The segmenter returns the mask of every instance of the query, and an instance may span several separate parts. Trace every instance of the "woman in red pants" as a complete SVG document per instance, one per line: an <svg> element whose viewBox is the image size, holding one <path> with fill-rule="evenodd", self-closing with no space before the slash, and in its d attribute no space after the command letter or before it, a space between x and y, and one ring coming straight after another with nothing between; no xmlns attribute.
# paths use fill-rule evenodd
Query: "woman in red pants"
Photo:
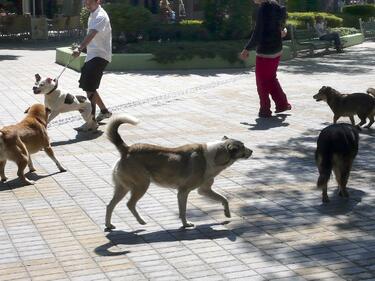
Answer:
<svg viewBox="0 0 375 281"><path fill-rule="evenodd" d="M286 29L283 29L287 15L285 7L280 6L275 0L254 0L255 3L260 5L257 15L256 25L253 34L251 38L241 53L240 57L244 60L248 58L250 49L256 49L256 65L255 69L257 90L260 100L260 104L259 117L267 118L272 116L270 99L269 96L270 94L276 106L275 114L291 109L291 106L288 102L286 95L281 87L277 78L277 70L282 52L282 39L286 34Z"/></svg>

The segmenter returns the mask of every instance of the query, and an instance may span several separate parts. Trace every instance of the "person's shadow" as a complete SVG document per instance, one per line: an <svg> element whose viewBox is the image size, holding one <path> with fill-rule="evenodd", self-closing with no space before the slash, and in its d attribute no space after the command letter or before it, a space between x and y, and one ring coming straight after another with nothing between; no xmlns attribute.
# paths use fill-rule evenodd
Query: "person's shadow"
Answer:
<svg viewBox="0 0 375 281"><path fill-rule="evenodd" d="M190 229L178 228L180 229L162 230L149 233L139 234L145 230L139 230L128 232L120 230L109 232L106 237L109 239L109 242L100 246L95 249L95 253L101 256L115 256L128 254L130 251L113 252L109 249L118 245L133 245L149 243L167 242L184 241L189 241L203 239L211 239L211 240L223 238L227 238L231 241L235 241L237 237L234 233L227 229L222 229L216 230L211 227L226 224L227 222L220 223L200 225Z"/></svg>
<svg viewBox="0 0 375 281"><path fill-rule="evenodd" d="M245 122L241 122L240 124L244 125L249 126L249 130L267 130L272 128L281 127L285 127L289 126L289 123L285 122L287 116L290 116L290 114L277 114L277 115L267 118L259 118L255 119L256 124L252 124Z"/></svg>
<svg viewBox="0 0 375 281"><path fill-rule="evenodd" d="M68 140L51 142L51 146L53 147L63 145L78 143L79 142L93 140L103 135L103 131L99 130L98 130L94 132L88 131L89 132L84 132L78 131L75 139L70 139Z"/></svg>

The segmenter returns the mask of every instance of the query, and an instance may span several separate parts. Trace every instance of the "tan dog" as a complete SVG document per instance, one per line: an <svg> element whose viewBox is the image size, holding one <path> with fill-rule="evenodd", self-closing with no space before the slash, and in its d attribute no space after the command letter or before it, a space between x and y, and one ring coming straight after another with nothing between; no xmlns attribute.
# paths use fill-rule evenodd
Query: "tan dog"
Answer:
<svg viewBox="0 0 375 281"><path fill-rule="evenodd" d="M24 184L33 184L34 182L26 178L23 172L28 164L30 172L35 171L30 155L43 149L47 154L55 163L60 171L62 172L66 171L61 165L55 157L50 144L46 129L48 116L48 111L43 104L34 104L26 111L27 115L22 121L17 124L4 127L0 130L0 171L1 181L6 181L7 179L4 172L5 165L7 160L14 161L18 167L17 175Z"/></svg>
<svg viewBox="0 0 375 281"><path fill-rule="evenodd" d="M194 226L186 218L186 206L189 192L197 188L199 193L223 204L225 216L230 217L229 205L226 198L211 188L215 178L219 173L239 159L248 159L253 152L244 146L242 142L224 137L222 141L203 144L190 144L174 148L169 148L147 144L135 144L127 147L118 132L119 126L124 123L137 124L137 120L129 116L123 115L111 120L108 125L107 133L110 141L114 144L121 154L121 158L117 163L113 171L114 195L107 207L105 224L107 231L116 228L111 223L111 218L114 208L130 190L131 194L127 206L140 224L146 223L136 210L136 203L146 192L151 182L164 187L174 188L178 191L177 195L180 218L184 227Z"/></svg>
<svg viewBox="0 0 375 281"><path fill-rule="evenodd" d="M365 124L368 117L369 123L365 127L369 129L374 122L375 108L375 99L370 95L363 93L342 94L331 87L327 87L323 86L319 91L313 98L317 101L325 100L334 114L333 123L336 123L339 118L343 116L349 117L353 126L354 124L355 126L354 115L358 115L361 121L357 126L359 127Z"/></svg>

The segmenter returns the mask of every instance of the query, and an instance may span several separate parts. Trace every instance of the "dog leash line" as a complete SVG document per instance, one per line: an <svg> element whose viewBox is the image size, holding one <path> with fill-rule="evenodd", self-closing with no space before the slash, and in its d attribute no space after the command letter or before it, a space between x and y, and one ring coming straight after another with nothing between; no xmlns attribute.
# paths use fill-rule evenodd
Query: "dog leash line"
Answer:
<svg viewBox="0 0 375 281"><path fill-rule="evenodd" d="M69 65L75 58L76 57L74 57L71 55L70 54L68 61L60 73L55 79L57 82L58 80L64 72Z"/></svg>

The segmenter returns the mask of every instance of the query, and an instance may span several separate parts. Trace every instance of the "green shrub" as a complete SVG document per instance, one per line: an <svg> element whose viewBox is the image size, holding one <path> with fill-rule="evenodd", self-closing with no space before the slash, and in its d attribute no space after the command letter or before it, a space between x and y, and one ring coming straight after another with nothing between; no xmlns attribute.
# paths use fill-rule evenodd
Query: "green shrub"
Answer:
<svg viewBox="0 0 375 281"><path fill-rule="evenodd" d="M244 40L231 41L227 40L226 41L196 42L163 42L159 43L155 42L148 42L133 44L128 44L127 49L127 53L151 53L155 56L155 60L160 63L172 63L179 60L189 60L194 57L207 58L213 58L218 56L232 63L239 62L238 54L245 44Z"/></svg>
<svg viewBox="0 0 375 281"><path fill-rule="evenodd" d="M130 5L126 3L109 3L102 6L107 12L110 18L112 29L113 38L117 38L121 33L124 33L128 41L135 41L138 35L146 33L150 27L152 23L152 16L150 11L142 7L134 6ZM85 7L81 11L80 16L81 22L83 26L87 26L87 21L89 16L89 12Z"/></svg>
<svg viewBox="0 0 375 281"><path fill-rule="evenodd" d="M192 22L183 21L175 24L156 24L151 27L148 33L148 40L152 41L156 41L160 39L163 41L169 40L176 41L199 41L210 40L211 37L207 29L198 21Z"/></svg>
<svg viewBox="0 0 375 281"><path fill-rule="evenodd" d="M361 18L366 21L370 18L375 17L375 5L373 4L369 4L365 5L353 5L345 6L343 9L343 13L341 17L345 20L344 21L343 26L354 27L359 28L359 19Z"/></svg>
<svg viewBox="0 0 375 281"><path fill-rule="evenodd" d="M373 4L368 4L364 5L349 5L344 7L343 9L343 13L348 14L354 16L360 17L363 19L367 19L373 17L375 17L375 5Z"/></svg>
<svg viewBox="0 0 375 281"><path fill-rule="evenodd" d="M305 28L308 26L306 25L312 26L316 23L315 22L316 17L320 16L327 22L327 26L330 27L338 27L342 26L343 20L343 19L336 16L332 14L327 13L305 12L290 12L292 13L288 13L288 17L287 24L289 24L293 25L298 28Z"/></svg>
<svg viewBox="0 0 375 281"><path fill-rule="evenodd" d="M350 27L359 28L359 19L360 17L348 14L342 13L337 16L341 17L343 20L343 26L346 27Z"/></svg>
<svg viewBox="0 0 375 281"><path fill-rule="evenodd" d="M322 0L288 0L287 3L287 7L288 11L293 12L300 12L313 11L317 11L321 10L322 6Z"/></svg>
<svg viewBox="0 0 375 281"><path fill-rule="evenodd" d="M340 34L340 36L342 36L354 34L360 33L361 31L355 28L349 27L339 27L337 28L332 28L331 30L332 32L336 32Z"/></svg>
<svg viewBox="0 0 375 281"><path fill-rule="evenodd" d="M251 32L252 14L252 1L246 0L205 0L204 15L204 24L208 30L212 33L215 38L222 39L240 39L248 37Z"/></svg>

